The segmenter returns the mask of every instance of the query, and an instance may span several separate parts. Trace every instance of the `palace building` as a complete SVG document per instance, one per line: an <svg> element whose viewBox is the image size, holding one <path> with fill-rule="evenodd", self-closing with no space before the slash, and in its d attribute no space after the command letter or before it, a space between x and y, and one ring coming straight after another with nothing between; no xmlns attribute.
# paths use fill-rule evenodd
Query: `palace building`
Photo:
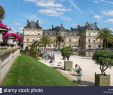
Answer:
<svg viewBox="0 0 113 95"><path fill-rule="evenodd" d="M26 48L24 47L31 45L34 41L39 40L40 40L40 39L43 35L43 31L42 27L39 26L39 21L37 20L36 22L32 21L31 22L27 21L27 25L24 27L23 32L23 38L24 36L23 45L24 50Z"/></svg>
<svg viewBox="0 0 113 95"><path fill-rule="evenodd" d="M23 32L24 37L24 41L23 46L24 44L24 50L25 48L25 47L31 45L33 41L40 40L41 37L46 36L50 37L54 42L54 43L46 47L51 48L57 48L57 46L56 41L58 36L61 36L64 40L65 41L61 43L61 47L66 46L70 46L74 48L74 49L78 49L78 51L82 51L83 56L84 55L87 55L86 53L84 54L83 53L84 50L94 50L102 48L103 42L102 40L98 40L96 39L100 31L99 26L98 28L97 23L91 23L85 22L87 23L83 26L78 25L77 28L75 28L65 29L63 25L62 24L59 26L54 26L52 25L51 29L44 30L41 26L40 28L39 21L37 20L36 22L32 21L27 21L27 25L24 27Z"/></svg>

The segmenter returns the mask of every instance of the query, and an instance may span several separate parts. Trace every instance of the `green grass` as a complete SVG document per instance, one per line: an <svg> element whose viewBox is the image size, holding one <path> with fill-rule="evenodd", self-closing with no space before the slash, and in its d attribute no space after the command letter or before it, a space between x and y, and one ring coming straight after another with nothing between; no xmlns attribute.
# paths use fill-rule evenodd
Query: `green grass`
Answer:
<svg viewBox="0 0 113 95"><path fill-rule="evenodd" d="M34 59L28 56L23 55L19 57L18 57L14 64L13 65L10 71L7 75L2 84L2 86L73 86L76 84L70 81L66 78L64 77L57 71L52 68L49 67Z"/></svg>

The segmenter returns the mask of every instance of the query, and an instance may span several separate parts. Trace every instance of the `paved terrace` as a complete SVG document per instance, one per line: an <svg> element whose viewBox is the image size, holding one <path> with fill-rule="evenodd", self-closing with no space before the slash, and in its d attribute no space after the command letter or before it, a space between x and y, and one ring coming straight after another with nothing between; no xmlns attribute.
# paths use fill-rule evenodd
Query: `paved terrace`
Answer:
<svg viewBox="0 0 113 95"><path fill-rule="evenodd" d="M78 56L74 55L70 57L70 59L73 63L73 67L74 69L74 65L77 64L80 66L81 66L83 74L82 75L82 81L80 85L83 86L94 86L95 76L95 71L96 73L100 73L100 71L99 66L95 64L95 63L91 58ZM62 57L60 53L61 52L55 51L48 51L49 54L54 53L55 55L55 62L53 63L49 63L50 60L47 60L41 59L41 63L42 62L47 65L51 67L56 67L54 68L58 67L58 63L61 62L61 66L59 66L63 69L59 69L57 68L58 71L72 81L75 81L76 80L76 76L71 74L73 74L73 72L63 70L64 64L63 65L64 61L63 62ZM107 70L106 73L111 75L111 86L113 86L113 66L112 68Z"/></svg>

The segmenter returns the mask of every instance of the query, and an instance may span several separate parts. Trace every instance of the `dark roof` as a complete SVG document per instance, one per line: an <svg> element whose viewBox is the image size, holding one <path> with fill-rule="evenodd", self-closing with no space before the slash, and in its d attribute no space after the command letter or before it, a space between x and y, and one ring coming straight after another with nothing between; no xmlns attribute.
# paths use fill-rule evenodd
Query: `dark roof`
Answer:
<svg viewBox="0 0 113 95"><path fill-rule="evenodd" d="M79 26L78 24L77 30L99 30L98 25L97 27L97 23L89 23L87 21L85 26Z"/></svg>
<svg viewBox="0 0 113 95"><path fill-rule="evenodd" d="M53 30L59 31L62 30L66 31L66 30L63 25L62 23L60 26L52 27L52 31Z"/></svg>
<svg viewBox="0 0 113 95"><path fill-rule="evenodd" d="M26 24L25 28L41 28L39 24L39 23L38 19L36 22L27 20L27 26Z"/></svg>

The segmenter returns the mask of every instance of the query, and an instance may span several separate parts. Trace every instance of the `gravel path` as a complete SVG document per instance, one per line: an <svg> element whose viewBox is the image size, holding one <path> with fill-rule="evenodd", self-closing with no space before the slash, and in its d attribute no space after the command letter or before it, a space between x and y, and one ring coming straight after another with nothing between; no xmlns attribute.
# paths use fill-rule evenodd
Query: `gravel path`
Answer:
<svg viewBox="0 0 113 95"><path fill-rule="evenodd" d="M91 58L78 56L74 55L75 56L71 56L70 59L73 63L73 68L75 64L79 64L77 65L81 66L82 70L82 81L80 85L87 86L93 86L94 84L95 79L94 75L95 77L95 71L96 73L100 73L100 71L99 66L95 64L95 63ZM55 62L51 64L50 62L49 64L49 60L40 59L42 60L40 61L47 65L53 67L58 67L58 63L61 62L61 66L63 69L64 63L63 65L64 61L63 62L62 57L60 53L61 52L55 51L48 51L49 54L55 54ZM72 80L76 80L76 76L71 75L70 72L71 71L60 70L62 69L56 69L68 78L68 79ZM113 66L112 68L107 70L106 73L111 75L111 86L113 86Z"/></svg>

